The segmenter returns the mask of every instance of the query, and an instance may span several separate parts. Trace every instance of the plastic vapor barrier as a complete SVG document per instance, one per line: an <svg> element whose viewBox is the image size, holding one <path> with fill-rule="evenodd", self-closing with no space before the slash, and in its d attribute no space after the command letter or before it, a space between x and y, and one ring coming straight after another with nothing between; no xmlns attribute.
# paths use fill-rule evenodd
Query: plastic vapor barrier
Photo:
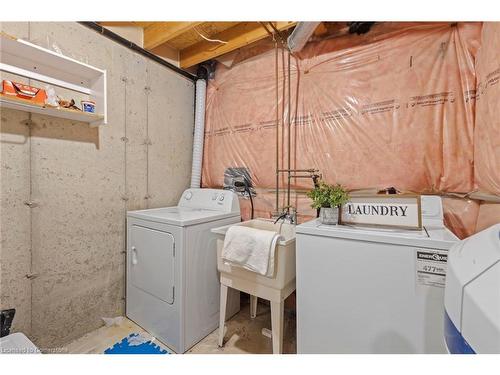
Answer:
<svg viewBox="0 0 500 375"><path fill-rule="evenodd" d="M443 197L443 205L445 225L457 235L461 239L468 237L476 232L476 227L480 206L478 202L474 200L449 197Z"/></svg>
<svg viewBox="0 0 500 375"><path fill-rule="evenodd" d="M475 181L477 189L500 196L500 71L500 23L484 23L482 34L482 42L477 61L477 104L475 130L475 147L474 151L475 165Z"/></svg>
<svg viewBox="0 0 500 375"><path fill-rule="evenodd" d="M475 232L481 231L499 222L500 222L500 204L496 203L488 203L484 202L480 205L477 219Z"/></svg>
<svg viewBox="0 0 500 375"><path fill-rule="evenodd" d="M445 194L450 193L466 194L478 189L500 195L498 137L493 135L498 128L498 86L488 86L489 100L479 94L481 110L476 112L477 85L475 64L479 49L485 76L498 69L499 26L492 26L482 31L482 23L435 24L385 23L374 26L369 33L362 35L346 35L308 43L300 53L290 59L291 84L289 97L285 77L288 66L288 52L273 49L269 42L241 51L230 68L218 63L214 80L209 81L207 92L206 122L202 182L205 187L222 187L225 168L242 167L248 168L257 191L255 202L255 217L269 217L275 208L276 164L276 134L278 130L279 168L287 168L288 116L291 124L291 168L300 169L317 168L328 183L340 183L351 190L377 190L393 186L401 192ZM475 232L479 203L456 198L445 198L446 222L461 238ZM311 179L292 179L292 205L297 208L301 221L316 215L304 193L313 187ZM486 51L480 37L497 46ZM474 138L482 142L488 139L486 156L480 150L482 146ZM242 202L243 218L249 218L246 202ZM280 210L285 204L285 193L280 192ZM276 93L276 55L278 59L278 89ZM280 189L285 189L284 174L280 179ZM291 112L286 113L290 96Z"/></svg>

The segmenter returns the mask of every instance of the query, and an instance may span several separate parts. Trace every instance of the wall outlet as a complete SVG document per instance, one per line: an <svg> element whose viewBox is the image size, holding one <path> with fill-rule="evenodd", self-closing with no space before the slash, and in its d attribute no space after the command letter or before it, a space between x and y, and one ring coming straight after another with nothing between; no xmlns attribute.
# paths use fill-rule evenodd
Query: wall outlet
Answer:
<svg viewBox="0 0 500 375"><path fill-rule="evenodd" d="M0 310L0 337L3 337L9 335L11 326L15 315L16 310L14 309L6 309L4 310Z"/></svg>

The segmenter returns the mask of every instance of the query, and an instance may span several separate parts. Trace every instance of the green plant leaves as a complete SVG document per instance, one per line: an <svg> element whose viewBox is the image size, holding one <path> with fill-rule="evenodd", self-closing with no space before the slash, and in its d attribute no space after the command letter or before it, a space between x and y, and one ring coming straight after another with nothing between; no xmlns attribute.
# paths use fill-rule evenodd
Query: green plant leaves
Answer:
<svg viewBox="0 0 500 375"><path fill-rule="evenodd" d="M311 207L317 209L323 207L337 207L341 205L346 203L349 199L349 195L347 191L339 184L333 185L328 184L320 180L318 187L307 193L307 196L312 199L313 203L312 203Z"/></svg>

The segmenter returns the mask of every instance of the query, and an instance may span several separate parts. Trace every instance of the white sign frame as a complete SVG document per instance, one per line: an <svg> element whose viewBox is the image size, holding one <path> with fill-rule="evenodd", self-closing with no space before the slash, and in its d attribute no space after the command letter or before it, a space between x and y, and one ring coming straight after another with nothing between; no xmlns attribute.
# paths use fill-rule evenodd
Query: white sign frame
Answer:
<svg viewBox="0 0 500 375"><path fill-rule="evenodd" d="M343 225L356 225L407 229L414 230L422 230L421 196L413 194L381 194L379 195L361 195L351 196L348 202L340 208L339 223ZM389 214L381 214L387 210ZM374 214L380 211L384 211L378 214ZM386 206L386 210L381 208ZM373 208L374 206L378 209Z"/></svg>

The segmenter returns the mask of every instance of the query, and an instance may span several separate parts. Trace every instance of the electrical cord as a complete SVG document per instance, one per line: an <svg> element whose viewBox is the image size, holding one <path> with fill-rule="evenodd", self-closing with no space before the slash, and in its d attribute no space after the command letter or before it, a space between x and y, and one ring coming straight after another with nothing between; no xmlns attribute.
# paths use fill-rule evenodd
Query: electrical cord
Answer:
<svg viewBox="0 0 500 375"><path fill-rule="evenodd" d="M235 188L239 188L243 187L245 192L247 192L250 200L251 206L251 219L254 219L254 206L252 194L250 187L246 178L245 179L244 177L239 180L235 181L234 184Z"/></svg>
<svg viewBox="0 0 500 375"><path fill-rule="evenodd" d="M251 206L251 219L254 219L254 206L252 194L250 188L249 189L247 182L246 185L246 189L249 195Z"/></svg>

